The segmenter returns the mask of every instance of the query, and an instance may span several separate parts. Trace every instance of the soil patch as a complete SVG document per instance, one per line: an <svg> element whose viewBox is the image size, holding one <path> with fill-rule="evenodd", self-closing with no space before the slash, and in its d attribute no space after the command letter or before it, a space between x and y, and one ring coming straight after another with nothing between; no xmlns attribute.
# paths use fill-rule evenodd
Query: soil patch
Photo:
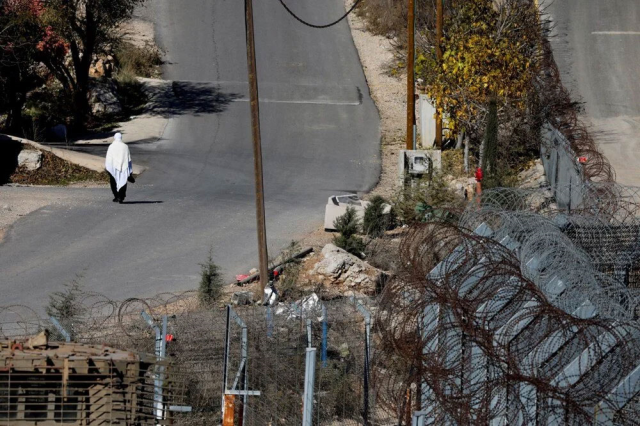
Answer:
<svg viewBox="0 0 640 426"><path fill-rule="evenodd" d="M34 171L30 171L16 165L13 172L9 175L6 183L22 184L27 185L53 185L64 186L80 182L89 182L107 184L109 179L106 172L97 172L64 160L47 151L38 151L42 153L42 164L40 168Z"/></svg>

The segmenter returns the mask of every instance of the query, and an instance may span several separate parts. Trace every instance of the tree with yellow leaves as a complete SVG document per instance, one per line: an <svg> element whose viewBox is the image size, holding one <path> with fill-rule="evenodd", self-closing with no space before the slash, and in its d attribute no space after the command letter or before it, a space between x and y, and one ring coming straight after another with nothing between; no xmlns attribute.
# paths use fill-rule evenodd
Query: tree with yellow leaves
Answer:
<svg viewBox="0 0 640 426"><path fill-rule="evenodd" d="M522 111L526 108L528 96L532 90L538 66L540 35L537 23L537 13L532 2L517 0L506 0L498 3L493 0L446 0L449 4L444 26L445 32L442 42L443 58L441 62L436 60L435 46L422 50L417 59L416 72L425 82L427 94L434 100L439 99L440 112L448 119L448 128L454 131L461 127L467 129L482 122L481 115L487 111L490 100L496 100L500 108L506 106ZM430 34L424 34L424 38L431 38Z"/></svg>

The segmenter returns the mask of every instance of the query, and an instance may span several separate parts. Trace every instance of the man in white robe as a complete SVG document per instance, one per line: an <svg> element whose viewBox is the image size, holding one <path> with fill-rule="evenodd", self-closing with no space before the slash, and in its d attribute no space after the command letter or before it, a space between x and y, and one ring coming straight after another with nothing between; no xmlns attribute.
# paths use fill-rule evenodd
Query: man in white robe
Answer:
<svg viewBox="0 0 640 426"><path fill-rule="evenodd" d="M108 149L105 164L105 169L109 172L110 178L110 184L114 197L113 202L118 202L122 204L126 196L127 183L132 173L132 164L129 147L123 142L121 133L116 133L113 140Z"/></svg>

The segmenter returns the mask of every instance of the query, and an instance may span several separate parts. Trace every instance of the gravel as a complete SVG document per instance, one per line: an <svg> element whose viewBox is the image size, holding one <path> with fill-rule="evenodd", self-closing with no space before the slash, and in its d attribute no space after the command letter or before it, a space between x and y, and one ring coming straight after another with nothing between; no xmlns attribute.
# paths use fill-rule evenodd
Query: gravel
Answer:
<svg viewBox="0 0 640 426"><path fill-rule="evenodd" d="M389 66L394 60L392 40L383 36L374 35L366 30L365 22L353 12L348 18L353 39L359 54L372 97L379 111L381 119L382 151L382 172L380 180L377 186L370 195L380 195L386 198L393 198L399 188L400 182L397 175L398 153L404 146L406 118L406 73L399 73L395 76L391 76L388 72ZM353 0L346 0L344 7L348 8L353 4Z"/></svg>

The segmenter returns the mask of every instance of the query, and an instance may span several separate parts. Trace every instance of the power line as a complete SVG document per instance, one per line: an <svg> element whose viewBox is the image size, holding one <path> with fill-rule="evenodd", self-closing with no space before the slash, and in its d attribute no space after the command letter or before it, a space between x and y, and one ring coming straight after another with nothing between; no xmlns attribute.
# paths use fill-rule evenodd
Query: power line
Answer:
<svg viewBox="0 0 640 426"><path fill-rule="evenodd" d="M281 4L289 14L301 23L309 27L319 29L323 29L331 27L337 24L343 20L357 7L361 0L356 0L352 7L342 16L338 19L328 24L322 25L318 25L310 23L297 16L284 2L283 0L279 0Z"/></svg>

